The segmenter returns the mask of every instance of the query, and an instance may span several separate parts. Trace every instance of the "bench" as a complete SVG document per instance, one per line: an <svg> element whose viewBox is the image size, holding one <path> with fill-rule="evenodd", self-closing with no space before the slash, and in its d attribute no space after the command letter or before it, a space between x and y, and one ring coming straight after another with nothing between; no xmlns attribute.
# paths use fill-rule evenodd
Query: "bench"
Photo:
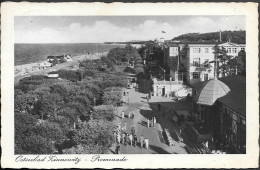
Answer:
<svg viewBox="0 0 260 170"><path fill-rule="evenodd" d="M174 131L178 139L178 141L183 142L183 139L178 132L174 129Z"/></svg>
<svg viewBox="0 0 260 170"><path fill-rule="evenodd" d="M165 128L165 130L164 128L165 132L168 142L169 146L174 146L174 142L170 134L168 129Z"/></svg>

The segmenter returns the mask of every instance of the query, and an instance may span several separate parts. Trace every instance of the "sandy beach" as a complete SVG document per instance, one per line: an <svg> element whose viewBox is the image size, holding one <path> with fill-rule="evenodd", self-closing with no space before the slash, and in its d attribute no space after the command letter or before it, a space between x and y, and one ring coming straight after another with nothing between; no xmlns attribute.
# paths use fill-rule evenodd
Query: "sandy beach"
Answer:
<svg viewBox="0 0 260 170"><path fill-rule="evenodd" d="M79 62L85 60L90 59L88 60L98 59L102 56L107 55L108 52L104 52L100 53L97 53L85 55L80 55L72 57L72 61L58 64L54 66L50 67L42 68L40 70L39 65L41 62L33 63L21 65L18 65L14 67L15 71L15 76L14 83L16 84L18 83L20 79L33 75L47 74L48 72L61 69L74 69L78 68L79 64Z"/></svg>

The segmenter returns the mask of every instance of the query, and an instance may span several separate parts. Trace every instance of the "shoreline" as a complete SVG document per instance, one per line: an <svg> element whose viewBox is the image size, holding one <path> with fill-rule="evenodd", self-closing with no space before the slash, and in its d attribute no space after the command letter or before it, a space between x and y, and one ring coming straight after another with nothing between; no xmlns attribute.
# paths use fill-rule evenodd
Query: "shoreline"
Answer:
<svg viewBox="0 0 260 170"><path fill-rule="evenodd" d="M16 84L18 83L20 79L33 75L46 74L51 71L55 70L64 69L71 69L69 70L77 69L80 61L86 60L89 59L91 60L96 59L100 59L100 57L108 54L108 52L98 52L100 53L96 53L84 55L79 55L72 57L72 61L61 63L51 67L49 66L45 68L41 68L40 63L43 63L43 61L40 61L36 63L32 63L21 65L14 66L15 75L14 76L14 84Z"/></svg>

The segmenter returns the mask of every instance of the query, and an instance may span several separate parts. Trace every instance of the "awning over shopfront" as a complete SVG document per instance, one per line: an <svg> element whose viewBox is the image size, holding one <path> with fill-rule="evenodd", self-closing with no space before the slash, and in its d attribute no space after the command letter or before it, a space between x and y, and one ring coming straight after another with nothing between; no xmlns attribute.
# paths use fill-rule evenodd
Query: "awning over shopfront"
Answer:
<svg viewBox="0 0 260 170"><path fill-rule="evenodd" d="M206 105L210 106L214 104L217 99L226 95L230 90L230 88L225 84L216 78L214 78L205 83L205 84L199 91L199 92L196 97L197 104Z"/></svg>

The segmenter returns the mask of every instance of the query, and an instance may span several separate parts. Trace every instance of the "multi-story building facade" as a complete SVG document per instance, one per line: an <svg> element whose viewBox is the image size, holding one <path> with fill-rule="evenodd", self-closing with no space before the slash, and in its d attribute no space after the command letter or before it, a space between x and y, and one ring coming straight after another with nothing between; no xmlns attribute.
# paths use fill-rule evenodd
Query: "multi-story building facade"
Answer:
<svg viewBox="0 0 260 170"><path fill-rule="evenodd" d="M223 48L226 50L228 56L229 55L234 57L239 55L238 54L241 50L245 50L245 44L238 44L229 42L217 44L215 43L206 43L200 42L202 43L195 42L197 43L188 43L187 57L188 61L187 74L187 80L191 83L203 81L206 81L214 77L214 65L208 63L214 61L215 53L214 55L215 49L214 51L216 44L220 49Z"/></svg>
<svg viewBox="0 0 260 170"><path fill-rule="evenodd" d="M175 43L167 43L165 46L165 60L166 64L170 71L170 76L173 80L180 81L184 80L189 83L193 83L203 81L205 81L214 77L214 64L210 63L210 62L214 61L215 56L214 51L216 44L219 48L223 48L226 50L227 54L234 57L237 56L240 51L243 50L245 51L245 44L239 44L228 42L223 43L209 42L196 42L182 43L179 42Z"/></svg>

